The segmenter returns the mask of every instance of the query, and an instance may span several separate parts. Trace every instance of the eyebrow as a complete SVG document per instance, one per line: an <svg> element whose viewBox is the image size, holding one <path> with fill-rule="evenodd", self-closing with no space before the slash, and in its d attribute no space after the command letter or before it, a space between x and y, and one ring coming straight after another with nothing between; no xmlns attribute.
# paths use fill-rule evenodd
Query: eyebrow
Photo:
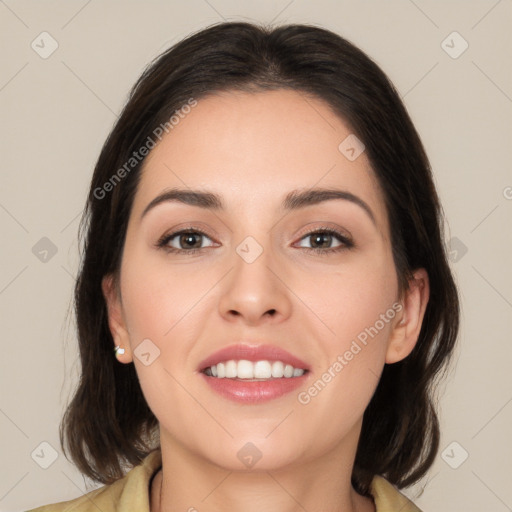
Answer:
<svg viewBox="0 0 512 512"><path fill-rule="evenodd" d="M376 220L372 210L367 203L357 196L349 192L337 189L323 188L316 188L314 189L308 189L304 191L294 190L287 194L283 202L283 207L286 211L290 211L321 203L325 201L334 200L345 200L357 205L363 209L376 226ZM209 192L186 189L173 188L165 191L153 199L146 207L141 215L141 220L150 210L163 203L170 202L177 202L189 205L217 211L224 209L223 201L219 195Z"/></svg>

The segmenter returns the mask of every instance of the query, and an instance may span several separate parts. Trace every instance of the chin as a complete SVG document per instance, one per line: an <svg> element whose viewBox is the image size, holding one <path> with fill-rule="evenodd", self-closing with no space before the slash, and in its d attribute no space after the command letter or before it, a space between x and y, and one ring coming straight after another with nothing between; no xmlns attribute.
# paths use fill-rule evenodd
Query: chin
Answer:
<svg viewBox="0 0 512 512"><path fill-rule="evenodd" d="M217 450L212 452L211 448L213 443L210 445L207 453L203 453L202 456L208 459L211 463L220 467L226 470L240 472L252 472L275 471L283 468L297 462L299 453L296 446L301 445L292 436L288 436L288 441L294 440L293 445L284 443L277 439L270 440L263 437L246 435L242 438L229 439L224 443L216 443Z"/></svg>

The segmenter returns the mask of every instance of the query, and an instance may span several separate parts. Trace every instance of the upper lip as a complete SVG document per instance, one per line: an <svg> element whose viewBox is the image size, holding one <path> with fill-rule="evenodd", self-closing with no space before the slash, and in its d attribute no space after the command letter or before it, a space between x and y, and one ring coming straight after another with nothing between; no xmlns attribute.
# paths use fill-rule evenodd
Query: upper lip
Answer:
<svg viewBox="0 0 512 512"><path fill-rule="evenodd" d="M215 352L202 361L199 366L199 370L203 371L208 368L221 362L232 360L246 360L254 362L263 360L274 361L281 361L285 364L289 364L296 368L309 370L309 366L302 360L279 347L271 345L251 345L243 343L237 343L223 348Z"/></svg>

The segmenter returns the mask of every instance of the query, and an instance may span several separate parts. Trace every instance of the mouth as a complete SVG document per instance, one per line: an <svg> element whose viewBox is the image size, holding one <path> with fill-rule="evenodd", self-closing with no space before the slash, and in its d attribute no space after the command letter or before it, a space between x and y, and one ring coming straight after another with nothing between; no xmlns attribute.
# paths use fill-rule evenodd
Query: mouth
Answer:
<svg viewBox="0 0 512 512"><path fill-rule="evenodd" d="M304 384L310 372L310 367L300 359L278 347L267 345L254 346L243 344L237 344L225 348L213 354L201 363L199 367L200 374L208 386L219 395L232 401L253 404L275 399L287 394Z"/></svg>

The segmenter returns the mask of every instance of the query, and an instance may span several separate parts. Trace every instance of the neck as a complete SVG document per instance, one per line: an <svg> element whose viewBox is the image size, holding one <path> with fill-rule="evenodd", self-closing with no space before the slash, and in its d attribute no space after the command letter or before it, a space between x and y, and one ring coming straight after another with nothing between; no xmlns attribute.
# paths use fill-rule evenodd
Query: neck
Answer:
<svg viewBox="0 0 512 512"><path fill-rule="evenodd" d="M150 512L167 512L175 510L194 511L207 510L211 512L219 512L229 510L244 510L244 512L295 512L307 510L309 512L376 512L372 499L357 494L351 485L353 457L344 458L342 446L312 461L293 464L274 470L229 471L186 451L180 444L163 442L162 447L162 470L157 473L152 482Z"/></svg>

